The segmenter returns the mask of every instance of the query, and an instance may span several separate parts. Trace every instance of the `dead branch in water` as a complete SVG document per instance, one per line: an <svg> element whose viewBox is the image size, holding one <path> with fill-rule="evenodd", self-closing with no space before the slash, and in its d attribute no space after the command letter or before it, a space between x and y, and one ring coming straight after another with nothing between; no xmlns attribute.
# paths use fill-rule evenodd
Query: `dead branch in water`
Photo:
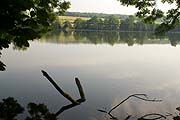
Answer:
<svg viewBox="0 0 180 120"><path fill-rule="evenodd" d="M68 100L74 104L80 104L74 100L71 96L63 91L55 82L48 74L48 73L42 70L41 72L42 72L45 77L49 80L59 93L62 95Z"/></svg>
<svg viewBox="0 0 180 120"><path fill-rule="evenodd" d="M118 104L110 109L109 111L98 109L98 111L109 115L111 118L112 119L117 120L117 117L116 117L110 113L117 108L122 104L132 97L134 97L144 101L155 102L160 102L163 100L149 99L148 100L148 96L145 94L133 94L129 96L123 100ZM130 118L131 116L131 115L127 117L126 120ZM140 117L143 118L147 116L142 116L144 117ZM152 114L147 114L150 116ZM160 115L161 114L157 114L155 115ZM154 115L156 114L153 114Z"/></svg>
<svg viewBox="0 0 180 120"><path fill-rule="evenodd" d="M155 102L160 102L163 100L149 99L148 98L146 94L133 94L129 96L123 100L118 104L109 110L108 114L111 114L111 112L121 105L121 104L125 102L132 97L138 98L138 99L146 101Z"/></svg>
<svg viewBox="0 0 180 120"><path fill-rule="evenodd" d="M47 78L60 94L64 96L65 98L71 102L73 103L62 107L61 108L55 115L57 116L66 110L70 109L71 108L81 104L81 103L86 101L85 95L83 89L82 85L81 84L79 79L77 78L75 78L75 81L80 95L80 99L75 100L68 94L63 91L55 82L48 74L48 73L42 70L43 71L41 71L46 78Z"/></svg>
<svg viewBox="0 0 180 120"><path fill-rule="evenodd" d="M75 78L75 81L78 88L79 92L81 99L80 97L81 101L85 101L86 99L85 100L85 95L83 89L83 87L82 87L79 79L77 78Z"/></svg>
<svg viewBox="0 0 180 120"><path fill-rule="evenodd" d="M73 103L62 107L57 111L55 115L57 116L61 114L63 112L74 107L79 105L86 100L82 100L81 98L77 100L76 101L80 104L73 104Z"/></svg>

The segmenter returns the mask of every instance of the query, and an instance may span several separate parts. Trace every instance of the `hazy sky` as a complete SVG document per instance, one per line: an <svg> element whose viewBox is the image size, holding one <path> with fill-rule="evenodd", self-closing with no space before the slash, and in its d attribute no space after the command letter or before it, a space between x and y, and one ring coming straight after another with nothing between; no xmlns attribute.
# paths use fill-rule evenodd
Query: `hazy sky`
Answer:
<svg viewBox="0 0 180 120"><path fill-rule="evenodd" d="M134 14L137 10L133 7L127 7L123 6L116 0L67 0L71 2L71 8L67 10L71 12L90 12L101 13L118 14L129 14L127 15ZM163 4L159 4L158 6L162 9L164 9L166 12L169 7L166 3L165 5Z"/></svg>
<svg viewBox="0 0 180 120"><path fill-rule="evenodd" d="M121 3L116 0L67 0L71 2L71 8L67 11L76 12L92 12L101 13L118 14L132 14L136 12L135 8L131 7L127 7L129 8L120 5L120 4Z"/></svg>

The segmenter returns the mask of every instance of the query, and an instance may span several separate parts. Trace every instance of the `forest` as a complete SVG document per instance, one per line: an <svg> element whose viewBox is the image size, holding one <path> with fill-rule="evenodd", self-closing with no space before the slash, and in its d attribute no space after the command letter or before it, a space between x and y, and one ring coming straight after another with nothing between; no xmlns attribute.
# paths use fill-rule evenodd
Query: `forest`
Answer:
<svg viewBox="0 0 180 120"><path fill-rule="evenodd" d="M145 23L140 19L132 15L129 16L125 15L124 16L122 15L105 14L95 13L75 13L69 12L64 16L68 16L72 15L74 17L78 17L73 21L71 21L67 19L65 20L60 20L55 22L54 27L57 30L61 29L66 30L107 30L126 31L145 31L154 32L157 27L159 26L160 20L156 21L156 23L155 24ZM177 25L174 29L169 32L178 32L180 29L179 25ZM83 19L83 17L89 17L89 19Z"/></svg>

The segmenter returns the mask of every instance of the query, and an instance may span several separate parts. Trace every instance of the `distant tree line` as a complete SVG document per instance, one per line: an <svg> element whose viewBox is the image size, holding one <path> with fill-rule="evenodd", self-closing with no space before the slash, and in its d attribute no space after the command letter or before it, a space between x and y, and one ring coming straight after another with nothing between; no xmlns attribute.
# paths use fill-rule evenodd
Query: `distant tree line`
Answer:
<svg viewBox="0 0 180 120"><path fill-rule="evenodd" d="M74 29L83 29L98 30L115 30L119 29L120 22L118 18L115 16L111 16L107 18L105 18L103 19L96 16L95 16L90 19L86 21L81 19L81 18L76 19L74 22Z"/></svg>
<svg viewBox="0 0 180 120"><path fill-rule="evenodd" d="M113 15L114 16L115 16L120 19L124 19L128 17L128 15L115 14L111 14L99 13L89 13L83 12L85 13L79 12L68 12L64 13L65 16L69 16L80 17L86 17L91 18L95 16L97 16L101 18L106 18ZM57 13L55 14L59 15L61 14Z"/></svg>
<svg viewBox="0 0 180 120"><path fill-rule="evenodd" d="M146 24L140 20L133 16L132 15L128 17L125 19L120 19L116 16L112 15L106 18L100 18L99 16L95 16L89 19L90 20L86 20L79 18L78 18L73 22L68 21L68 20L63 23L59 23L57 22L54 27L56 28L54 29L59 29L68 30L72 29L79 30L111 30L128 31L150 31L154 32L156 27L159 25L157 24ZM178 26L174 29L170 31L174 32L178 32L180 29L180 27Z"/></svg>

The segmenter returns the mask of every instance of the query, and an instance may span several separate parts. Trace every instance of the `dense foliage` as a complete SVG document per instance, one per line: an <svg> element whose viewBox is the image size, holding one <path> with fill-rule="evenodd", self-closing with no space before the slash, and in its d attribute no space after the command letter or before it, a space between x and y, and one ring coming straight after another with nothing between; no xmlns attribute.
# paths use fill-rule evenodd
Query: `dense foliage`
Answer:
<svg viewBox="0 0 180 120"><path fill-rule="evenodd" d="M138 19L138 18L132 15L126 17L126 19L120 19L116 16L110 15L112 16L110 16L106 18L102 18L98 16L95 16L89 19L89 20L78 17L77 18L74 22L67 19L66 20L63 24L62 20L61 23L57 22L54 28L57 30L58 29L62 29L67 30L71 29L80 30L112 30L129 31L143 31L158 32L157 29L159 29L160 21L155 21L157 22L153 24L149 23L145 23L142 19ZM172 29L169 30L169 32L179 32L180 28L180 26L179 24L175 24L177 25ZM64 18L63 20L65 20Z"/></svg>
<svg viewBox="0 0 180 120"><path fill-rule="evenodd" d="M112 30L129 31L154 31L154 30L156 26L154 23L154 25L150 24L146 24L139 20L133 16L130 16L125 19L119 19L115 16L110 16L104 19L96 16L94 16L88 20L84 20L80 18L78 18L73 22L68 21L68 20L61 24L56 23L55 28L56 29L62 29L67 30L67 28L71 29L80 30Z"/></svg>
<svg viewBox="0 0 180 120"><path fill-rule="evenodd" d="M77 18L74 22L69 24L69 26L66 25L68 24L66 24L68 20L64 23L63 22L63 27L60 28L63 28L68 27L72 29L82 29L97 30L117 30L119 29L120 21L117 17L112 15L113 16L110 16L106 18L104 18L104 19L97 16L95 16L88 20L84 20L80 18Z"/></svg>
<svg viewBox="0 0 180 120"><path fill-rule="evenodd" d="M69 7L70 3L65 1L57 0L2 0L0 6L0 16L1 20L0 25L0 51L4 48L8 48L10 43L13 43L15 46L20 47L28 47L29 45L28 40L32 40L38 38L44 33L45 33L50 30L50 28L52 24L55 19L55 15L54 10L56 10L61 14L65 12ZM5 66L1 61L0 63L0 70L5 70L4 66Z"/></svg>
<svg viewBox="0 0 180 120"><path fill-rule="evenodd" d="M2 102L0 102L0 119L3 120L17 120L17 116L20 114L21 114L25 111L23 107L18 103L18 101L11 97L9 97L7 98L2 100ZM49 112L49 110L45 104L39 104L33 103L29 103L27 107L29 115L30 116L28 116L23 120L57 120L57 116L53 113Z"/></svg>

